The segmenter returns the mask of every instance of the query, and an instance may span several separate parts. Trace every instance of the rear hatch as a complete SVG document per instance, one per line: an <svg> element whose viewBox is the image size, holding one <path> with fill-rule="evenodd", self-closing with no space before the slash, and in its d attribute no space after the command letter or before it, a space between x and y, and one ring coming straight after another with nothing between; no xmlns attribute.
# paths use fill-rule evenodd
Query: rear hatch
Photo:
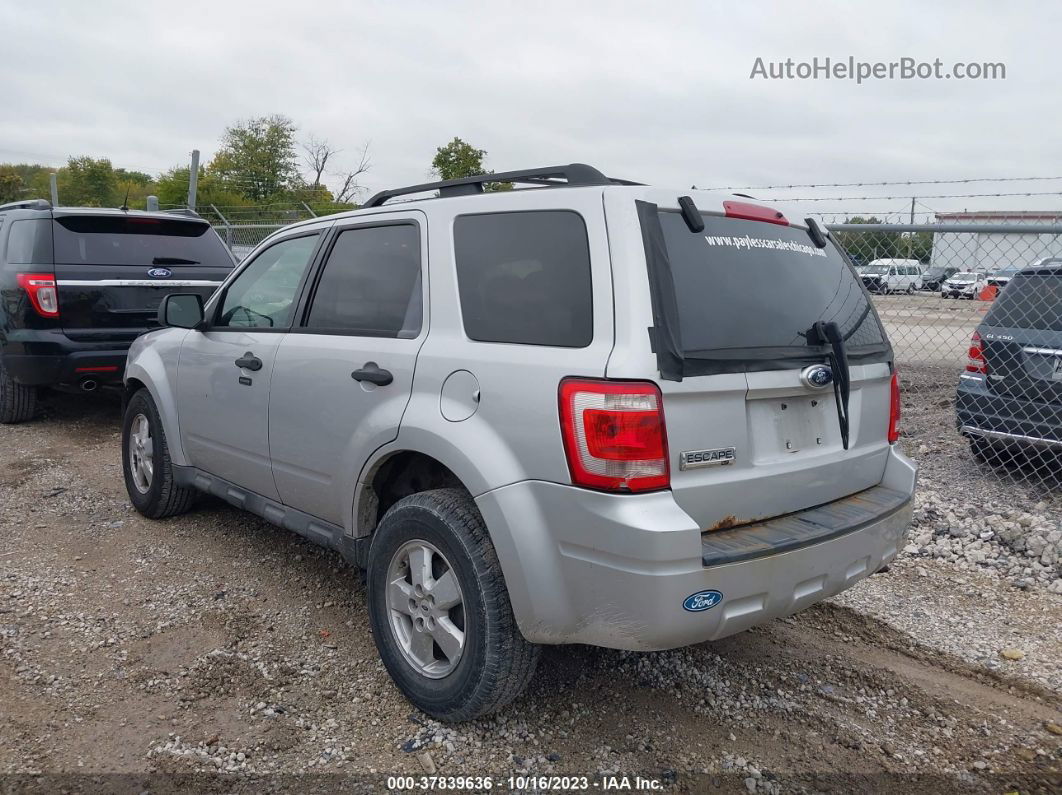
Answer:
<svg viewBox="0 0 1062 795"><path fill-rule="evenodd" d="M67 337L78 340L130 341L156 324L157 307L166 293L193 292L207 299L233 268L233 261L221 240L207 222L200 219L124 213L118 214L56 213L53 223L53 243L60 321Z"/></svg>
<svg viewBox="0 0 1062 795"><path fill-rule="evenodd" d="M1031 402L1031 421L1048 422L1057 426L1059 408L1062 404L1062 264L1025 271L1014 276L993 304L979 330L987 372L987 386L993 392Z"/></svg>
<svg viewBox="0 0 1062 795"><path fill-rule="evenodd" d="M704 230L693 233L678 211L647 205L639 208L654 294L655 347L663 376L658 382L662 391L671 467L671 485L676 501L706 530L731 527L827 503L874 486L882 480L887 458L892 350L859 276L831 240L823 249L814 244L806 228L788 225L770 210L771 222L704 213ZM817 321L834 322L849 364L848 447L844 445L833 383L812 384L837 348L823 339ZM678 349L667 353L667 336L673 336ZM673 293L674 307L666 308L668 294Z"/></svg>

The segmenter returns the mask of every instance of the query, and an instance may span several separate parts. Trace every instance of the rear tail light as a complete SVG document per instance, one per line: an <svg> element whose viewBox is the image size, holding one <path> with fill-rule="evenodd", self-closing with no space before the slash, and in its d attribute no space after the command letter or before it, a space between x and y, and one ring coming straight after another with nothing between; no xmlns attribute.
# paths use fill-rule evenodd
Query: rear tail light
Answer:
<svg viewBox="0 0 1062 795"><path fill-rule="evenodd" d="M965 370L969 372L984 374L988 372L987 362L985 358L982 342L980 335L975 331L972 336L968 352L968 359Z"/></svg>
<svg viewBox="0 0 1062 795"><path fill-rule="evenodd" d="M59 314L55 279L54 274L46 273L18 273L17 278L18 285L27 291L32 306L39 316L49 318L57 318Z"/></svg>
<svg viewBox="0 0 1062 795"><path fill-rule="evenodd" d="M900 433L901 406L900 397L900 387L898 374L894 372L891 379L890 388L890 411L888 431L888 443L893 444L898 441Z"/></svg>
<svg viewBox="0 0 1062 795"><path fill-rule="evenodd" d="M572 480L575 485L599 489L633 492L666 489L670 485L667 447L661 393L656 385L649 383L566 379L560 383L559 396L562 435Z"/></svg>

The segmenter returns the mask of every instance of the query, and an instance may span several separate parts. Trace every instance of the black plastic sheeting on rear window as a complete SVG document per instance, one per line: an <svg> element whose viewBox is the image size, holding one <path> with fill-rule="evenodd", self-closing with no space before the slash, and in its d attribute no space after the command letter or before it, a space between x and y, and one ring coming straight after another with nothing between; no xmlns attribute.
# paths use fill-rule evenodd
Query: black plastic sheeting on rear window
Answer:
<svg viewBox="0 0 1062 795"><path fill-rule="evenodd" d="M677 211L660 210L653 204L638 202L653 297L654 317L653 343L663 379L680 380L685 376L795 368L824 360L826 345L808 345L808 334L816 320L839 323L851 363L891 362L892 354L879 320L856 273L831 241L825 249L816 247L804 229L704 214L705 230L692 233Z"/></svg>
<svg viewBox="0 0 1062 795"><path fill-rule="evenodd" d="M56 217L53 230L55 263L68 264L133 265L176 267L195 264L231 267L232 261L218 235L205 222L132 216L84 216Z"/></svg>

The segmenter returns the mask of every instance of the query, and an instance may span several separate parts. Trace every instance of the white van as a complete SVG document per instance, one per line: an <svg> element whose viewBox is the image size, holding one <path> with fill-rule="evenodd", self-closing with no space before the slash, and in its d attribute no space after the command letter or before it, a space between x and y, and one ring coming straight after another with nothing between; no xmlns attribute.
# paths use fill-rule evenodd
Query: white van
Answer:
<svg viewBox="0 0 1062 795"><path fill-rule="evenodd" d="M861 272L861 278L869 291L884 294L892 292L906 292L910 294L922 287L922 280L923 268L919 260L909 259L877 259L868 264Z"/></svg>

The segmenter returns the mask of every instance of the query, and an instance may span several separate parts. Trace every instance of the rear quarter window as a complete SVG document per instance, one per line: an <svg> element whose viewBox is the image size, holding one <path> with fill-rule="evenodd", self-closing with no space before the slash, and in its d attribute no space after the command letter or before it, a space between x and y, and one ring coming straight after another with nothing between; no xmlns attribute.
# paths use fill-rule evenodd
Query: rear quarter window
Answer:
<svg viewBox="0 0 1062 795"><path fill-rule="evenodd" d="M586 227L582 217L573 211L553 210L466 215L454 221L454 249L462 317L466 336L477 341L564 347L585 347L592 341L593 315L590 255Z"/></svg>
<svg viewBox="0 0 1062 795"><path fill-rule="evenodd" d="M11 223L8 235L5 258L8 263L19 264L52 264L52 239L49 219L21 219Z"/></svg>

